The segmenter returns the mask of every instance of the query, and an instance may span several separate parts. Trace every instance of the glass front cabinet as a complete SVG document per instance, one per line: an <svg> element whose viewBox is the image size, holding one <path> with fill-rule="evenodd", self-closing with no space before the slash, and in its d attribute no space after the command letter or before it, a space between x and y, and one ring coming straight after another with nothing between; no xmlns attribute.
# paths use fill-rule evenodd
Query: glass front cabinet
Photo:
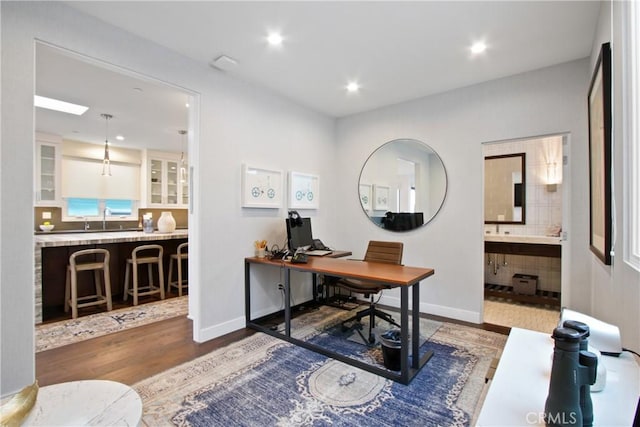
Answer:
<svg viewBox="0 0 640 427"><path fill-rule="evenodd" d="M147 175L145 179L146 184L147 195L146 199L148 207L153 207L184 208L188 206L188 182L186 160L183 165L180 153L170 153L166 152L146 151L147 165Z"/></svg>
<svg viewBox="0 0 640 427"><path fill-rule="evenodd" d="M35 152L34 203L35 206L61 206L61 146L62 138L55 135L40 133L36 133L35 138Z"/></svg>

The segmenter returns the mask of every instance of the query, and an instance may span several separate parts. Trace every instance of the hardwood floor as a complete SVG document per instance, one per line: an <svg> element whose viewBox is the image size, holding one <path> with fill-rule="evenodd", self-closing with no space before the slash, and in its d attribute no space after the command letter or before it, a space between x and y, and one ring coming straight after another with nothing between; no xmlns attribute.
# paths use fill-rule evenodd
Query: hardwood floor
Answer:
<svg viewBox="0 0 640 427"><path fill-rule="evenodd" d="M192 322L185 315L151 324L45 351L36 354L36 376L40 386L75 380L92 379L102 379L116 381L130 385L180 364L186 362L245 337L252 335L254 331L243 329L201 344L192 341Z"/></svg>
<svg viewBox="0 0 640 427"><path fill-rule="evenodd" d="M127 330L36 353L36 376L40 386L75 380L94 379L112 380L131 385L166 370L251 335L256 332L245 328L201 344L192 341L192 321L185 316L181 316ZM421 313L421 317L454 323L505 334L509 333L510 328L487 324L479 325Z"/></svg>

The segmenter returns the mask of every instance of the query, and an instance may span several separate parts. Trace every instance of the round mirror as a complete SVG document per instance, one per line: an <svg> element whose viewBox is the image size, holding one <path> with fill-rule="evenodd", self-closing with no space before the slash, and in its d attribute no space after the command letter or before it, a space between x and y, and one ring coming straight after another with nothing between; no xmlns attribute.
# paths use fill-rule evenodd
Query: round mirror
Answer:
<svg viewBox="0 0 640 427"><path fill-rule="evenodd" d="M441 159L433 149L420 141L411 139L398 139L386 143L377 149L369 156L362 169L359 180L359 194L361 206L371 221L380 227L392 231L408 231L426 224L434 218L444 203L447 186L447 177L444 165Z"/></svg>

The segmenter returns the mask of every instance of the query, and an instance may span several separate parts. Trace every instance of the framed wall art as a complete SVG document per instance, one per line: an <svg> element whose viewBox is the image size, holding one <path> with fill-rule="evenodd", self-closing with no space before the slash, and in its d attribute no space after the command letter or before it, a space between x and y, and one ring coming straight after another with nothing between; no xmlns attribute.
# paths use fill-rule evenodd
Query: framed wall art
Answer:
<svg viewBox="0 0 640 427"><path fill-rule="evenodd" d="M611 200L611 161L612 157L611 136L612 117L611 110L611 57L610 44L605 42L602 46L591 81L588 96L589 139L590 212L590 250L606 265L611 265L611 245L612 223Z"/></svg>
<svg viewBox="0 0 640 427"><path fill-rule="evenodd" d="M359 193L360 201L361 205L364 210L372 210L372 186L369 184L359 184Z"/></svg>
<svg viewBox="0 0 640 427"><path fill-rule="evenodd" d="M289 174L289 208L294 209L318 209L320 197L319 188L319 177L316 175L305 173L291 171Z"/></svg>
<svg viewBox="0 0 640 427"><path fill-rule="evenodd" d="M266 169L267 168L254 167L243 164L242 169L242 207L253 208L280 208L282 205L282 172L278 170Z"/></svg>
<svg viewBox="0 0 640 427"><path fill-rule="evenodd" d="M373 210L389 210L389 203L390 187L385 185L381 185L375 184L373 187Z"/></svg>

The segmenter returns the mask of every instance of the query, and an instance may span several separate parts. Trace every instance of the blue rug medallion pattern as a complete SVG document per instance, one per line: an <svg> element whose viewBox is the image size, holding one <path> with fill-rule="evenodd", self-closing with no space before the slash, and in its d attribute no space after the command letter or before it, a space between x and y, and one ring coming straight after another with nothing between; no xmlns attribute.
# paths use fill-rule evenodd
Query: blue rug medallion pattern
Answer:
<svg viewBox="0 0 640 427"><path fill-rule="evenodd" d="M244 370L235 373L220 381L188 395L172 420L176 425L207 426L450 426L469 426L471 415L456 406L456 402L477 361L476 357L464 349L430 340L421 346L421 353L432 350L434 355L412 382L406 386L350 366L305 349L285 343L274 346L263 359ZM312 338L317 343L364 360L381 360L380 350L371 349L324 333Z"/></svg>

